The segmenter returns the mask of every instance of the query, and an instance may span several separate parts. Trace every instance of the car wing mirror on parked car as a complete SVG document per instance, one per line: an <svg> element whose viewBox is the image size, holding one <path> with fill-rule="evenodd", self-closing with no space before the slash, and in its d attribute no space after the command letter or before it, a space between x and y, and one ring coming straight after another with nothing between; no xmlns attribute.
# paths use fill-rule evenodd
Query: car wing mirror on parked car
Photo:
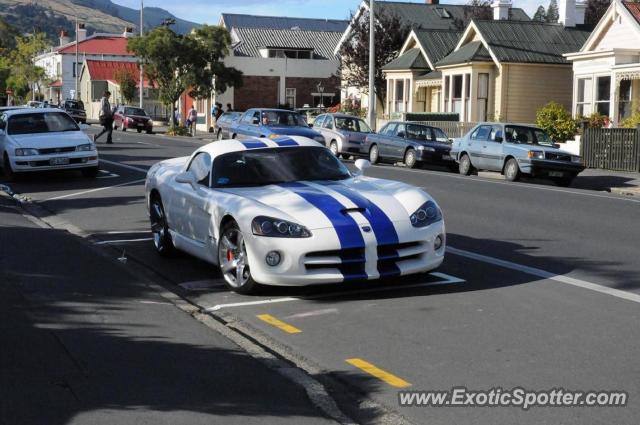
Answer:
<svg viewBox="0 0 640 425"><path fill-rule="evenodd" d="M259 119L255 117L253 118L252 119L252 124L254 125L258 125L259 123Z"/></svg>
<svg viewBox="0 0 640 425"><path fill-rule="evenodd" d="M405 133L403 132L398 132L397 135L397 137L401 138L405 138Z"/></svg>
<svg viewBox="0 0 640 425"><path fill-rule="evenodd" d="M192 172L188 171L180 173L176 176L175 180L177 183L188 184L194 185L196 183L195 178L195 177Z"/></svg>
<svg viewBox="0 0 640 425"><path fill-rule="evenodd" d="M355 167L356 167L358 171L354 172L355 176L360 176L364 174L364 170L370 167L371 165L370 161L369 161L365 159L359 159L355 161Z"/></svg>

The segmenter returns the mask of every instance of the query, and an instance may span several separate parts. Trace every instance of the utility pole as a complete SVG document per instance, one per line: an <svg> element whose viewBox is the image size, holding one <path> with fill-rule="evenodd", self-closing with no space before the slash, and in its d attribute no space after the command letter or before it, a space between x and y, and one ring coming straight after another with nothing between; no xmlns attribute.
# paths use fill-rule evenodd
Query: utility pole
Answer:
<svg viewBox="0 0 640 425"><path fill-rule="evenodd" d="M375 131L376 127L376 115L375 108L376 104L375 83L375 33L374 0L370 0L369 3L370 23L369 60L369 86L368 119L370 128Z"/></svg>
<svg viewBox="0 0 640 425"><path fill-rule="evenodd" d="M139 91L139 107L143 109L143 92L144 86L143 69L143 65L141 62L140 66L140 70ZM141 4L140 11L140 37L144 36L143 35L143 0L141 0L140 3Z"/></svg>

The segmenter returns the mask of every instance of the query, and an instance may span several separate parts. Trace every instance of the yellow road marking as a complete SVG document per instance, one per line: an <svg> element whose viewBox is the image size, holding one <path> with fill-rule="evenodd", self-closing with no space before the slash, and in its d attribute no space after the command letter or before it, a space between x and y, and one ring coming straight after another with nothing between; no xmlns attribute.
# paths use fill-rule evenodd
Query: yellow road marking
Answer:
<svg viewBox="0 0 640 425"><path fill-rule="evenodd" d="M274 326L287 333L293 334L302 332L301 330L278 319L268 314L261 314L256 317L269 324Z"/></svg>
<svg viewBox="0 0 640 425"><path fill-rule="evenodd" d="M346 359L346 362L356 367L381 380L394 387L403 388L411 386L410 383L390 373L385 371L366 361L362 359L358 358L352 358L350 359Z"/></svg>

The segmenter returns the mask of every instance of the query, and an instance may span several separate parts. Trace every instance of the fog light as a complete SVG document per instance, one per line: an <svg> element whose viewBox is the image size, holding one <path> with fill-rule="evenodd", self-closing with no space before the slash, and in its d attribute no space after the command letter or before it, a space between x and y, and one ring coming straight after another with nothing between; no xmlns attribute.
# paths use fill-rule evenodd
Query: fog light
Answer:
<svg viewBox="0 0 640 425"><path fill-rule="evenodd" d="M281 256L279 252L275 251L271 251L266 255L265 260L268 265L273 267L278 265L281 261Z"/></svg>
<svg viewBox="0 0 640 425"><path fill-rule="evenodd" d="M438 250L442 247L443 243L443 236L441 235L439 235L435 238L434 243L434 250Z"/></svg>

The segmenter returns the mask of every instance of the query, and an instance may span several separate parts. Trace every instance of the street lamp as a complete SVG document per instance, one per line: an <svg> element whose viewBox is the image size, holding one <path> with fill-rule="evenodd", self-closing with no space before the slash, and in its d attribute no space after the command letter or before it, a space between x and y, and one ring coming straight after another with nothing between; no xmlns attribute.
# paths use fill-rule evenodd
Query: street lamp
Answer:
<svg viewBox="0 0 640 425"><path fill-rule="evenodd" d="M319 107L324 107L323 98L324 87L322 84L322 82L318 82L317 87L317 89L320 95L320 103Z"/></svg>
<svg viewBox="0 0 640 425"><path fill-rule="evenodd" d="M143 65L144 64L140 63L139 89L139 107L143 109L143 91L144 87L143 72ZM140 0L140 37L144 36L143 35L143 0Z"/></svg>

